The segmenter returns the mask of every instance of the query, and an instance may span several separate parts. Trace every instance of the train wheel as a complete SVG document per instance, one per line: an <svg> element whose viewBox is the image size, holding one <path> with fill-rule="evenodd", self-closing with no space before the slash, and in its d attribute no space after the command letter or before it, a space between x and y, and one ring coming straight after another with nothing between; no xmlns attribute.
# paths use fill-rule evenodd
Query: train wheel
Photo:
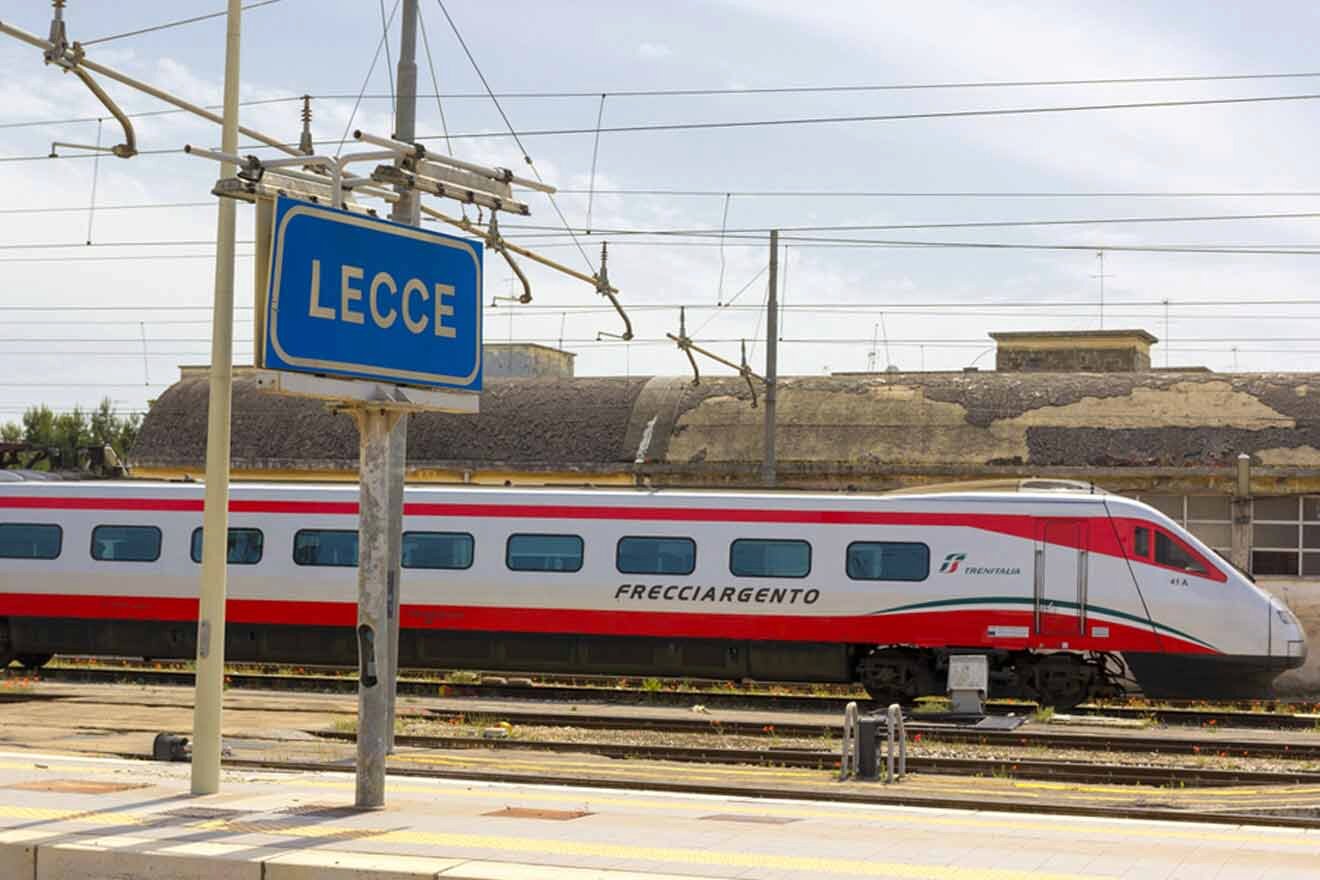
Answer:
<svg viewBox="0 0 1320 880"><path fill-rule="evenodd" d="M16 658L22 667L29 670L35 670L39 669L45 665L53 658L53 654L46 653L42 654L28 653L30 654L19 654Z"/></svg>
<svg viewBox="0 0 1320 880"><path fill-rule="evenodd" d="M872 699L881 704L910 704L920 697L933 691L935 677L933 656L929 652L912 649L883 649L874 651L862 660L858 668L858 674L862 684Z"/></svg>
<svg viewBox="0 0 1320 880"><path fill-rule="evenodd" d="M1096 679L1096 669L1073 655L1049 655L1031 658L1024 669L1019 667L1025 694L1042 706L1065 711L1074 708L1088 699Z"/></svg>

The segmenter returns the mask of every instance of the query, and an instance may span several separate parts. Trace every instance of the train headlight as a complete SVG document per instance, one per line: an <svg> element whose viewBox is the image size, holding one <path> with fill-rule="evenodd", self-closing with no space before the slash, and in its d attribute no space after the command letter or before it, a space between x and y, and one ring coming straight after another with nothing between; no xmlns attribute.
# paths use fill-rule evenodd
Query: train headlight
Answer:
<svg viewBox="0 0 1320 880"><path fill-rule="evenodd" d="M1288 657L1305 657L1307 653L1306 642L1299 640L1290 640L1288 643Z"/></svg>
<svg viewBox="0 0 1320 880"><path fill-rule="evenodd" d="M1294 615L1284 607L1275 606L1276 613L1280 621L1287 626L1297 626L1298 623Z"/></svg>

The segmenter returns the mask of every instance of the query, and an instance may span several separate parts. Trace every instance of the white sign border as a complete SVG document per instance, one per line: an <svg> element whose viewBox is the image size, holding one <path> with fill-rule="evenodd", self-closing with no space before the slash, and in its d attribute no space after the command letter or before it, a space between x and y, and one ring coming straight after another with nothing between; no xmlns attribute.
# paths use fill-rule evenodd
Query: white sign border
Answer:
<svg viewBox="0 0 1320 880"><path fill-rule="evenodd" d="M431 385L452 387L462 390L473 381L480 370L482 361L482 265L471 245L461 240L436 235L427 231L353 214L343 213L322 206L290 199L295 205L286 211L274 233L274 245L271 252L271 262L268 313L266 332L268 342L285 364L315 372L320 371L347 373L348 377L365 381L389 379L405 382L419 382ZM285 233L291 220L302 215L330 217L336 222L372 229L395 235L449 247L465 252L471 257L475 265L477 294L475 331L477 336L476 361L467 376L455 376L293 356L286 351L280 342L277 331ZM276 368L266 363L267 368Z"/></svg>

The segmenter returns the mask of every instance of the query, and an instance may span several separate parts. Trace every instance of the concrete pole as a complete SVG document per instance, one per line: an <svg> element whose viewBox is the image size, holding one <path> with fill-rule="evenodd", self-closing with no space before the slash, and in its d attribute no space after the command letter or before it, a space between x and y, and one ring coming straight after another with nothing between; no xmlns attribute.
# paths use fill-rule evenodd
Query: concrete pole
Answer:
<svg viewBox="0 0 1320 880"><path fill-rule="evenodd" d="M400 414L390 436L388 472L389 486L389 587L389 664L385 676L388 699L387 751L394 752L394 725L396 710L401 598L401 549L408 420L407 414ZM397 72L396 123L395 140L412 144L416 134L417 69L415 61L419 5L418 0L403 0L400 51ZM406 187L397 187L401 199L393 205L390 220L409 225L420 225L420 200L417 192Z"/></svg>
<svg viewBox="0 0 1320 880"><path fill-rule="evenodd" d="M191 777L191 790L194 795L213 794L219 789L226 612L227 525L230 454L235 231L237 202L223 197L219 201L217 230L205 486L203 552L198 623ZM222 151L235 154L238 147L239 75L241 23L241 0L228 0L222 136ZM233 164L221 165L221 178L235 174Z"/></svg>
<svg viewBox="0 0 1320 880"><path fill-rule="evenodd" d="M1231 553L1233 564L1244 571L1250 571L1252 534L1251 485L1251 456L1242 452L1237 459L1237 464L1235 494L1232 500Z"/></svg>
<svg viewBox="0 0 1320 880"><path fill-rule="evenodd" d="M358 715L356 781L356 806L360 808L379 808L384 806L385 768L388 743L388 689L382 675L389 667L389 638L388 594L390 570L388 519L389 501L389 458L390 432L399 416L377 406L353 410L358 423L360 443L360 486L357 632L359 661Z"/></svg>
<svg viewBox="0 0 1320 880"><path fill-rule="evenodd" d="M764 424L764 455L761 474L762 482L772 488L776 482L776 416L777 396L778 286L778 229L770 232L770 257L768 277L767 313L766 381Z"/></svg>

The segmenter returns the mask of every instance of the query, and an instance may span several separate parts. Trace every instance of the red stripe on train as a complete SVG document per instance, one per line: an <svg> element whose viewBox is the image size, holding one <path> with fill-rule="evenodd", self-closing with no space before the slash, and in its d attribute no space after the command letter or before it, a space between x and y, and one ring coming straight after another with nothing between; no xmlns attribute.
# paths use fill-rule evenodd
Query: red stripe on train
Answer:
<svg viewBox="0 0 1320 880"><path fill-rule="evenodd" d="M920 611L900 614L843 616L715 614L699 612L630 611L427 605L404 605L401 610L401 626L410 629L523 633L875 644L907 644L931 647L945 646L1154 652L1215 653L1210 649L1167 634L1157 637L1150 627L1103 621L1111 635L1101 639L1065 635L1012 638L989 638L989 627L1032 627L1031 611L989 610ZM0 616L189 622L197 620L197 600L171 597L139 597L0 593ZM348 602L230 599L227 603L227 618L230 623L246 624L355 627L356 605ZM1053 623L1076 627L1075 618L1060 616Z"/></svg>
<svg viewBox="0 0 1320 880"><path fill-rule="evenodd" d="M1044 517L1015 514L894 512L834 510L788 510L737 508L654 507L544 504L491 504L414 502L405 504L405 515L428 517L647 521L652 522L716 522L762 524L793 524L923 526L972 528L1029 540L1039 540ZM0 496L0 508L20 509L202 512L202 499ZM232 513L330 515L357 516L357 502L251 500L231 499L230 509ZM1090 524L1087 550L1111 556L1124 556L1108 517L1060 517ZM1067 540L1055 544L1076 546Z"/></svg>

